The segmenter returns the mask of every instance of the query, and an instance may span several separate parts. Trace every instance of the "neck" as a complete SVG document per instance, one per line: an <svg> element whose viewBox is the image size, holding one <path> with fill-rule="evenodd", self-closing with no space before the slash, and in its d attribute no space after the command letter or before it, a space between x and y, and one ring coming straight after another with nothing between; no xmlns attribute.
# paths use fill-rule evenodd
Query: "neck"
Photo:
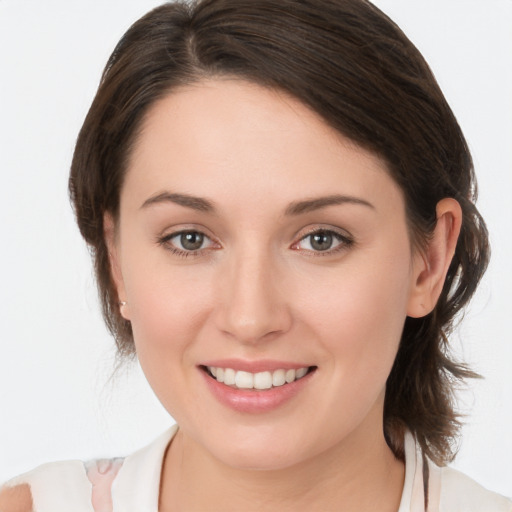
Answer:
<svg viewBox="0 0 512 512"><path fill-rule="evenodd" d="M381 429L375 432L354 432L340 443L328 451L291 467L269 471L238 469L227 466L207 453L184 433L179 431L169 448L164 462L160 501L160 512L171 512L179 510L207 510L211 511L240 510L248 511L279 510L283 512L301 510L336 510L364 512L369 511L396 512L399 506L404 480L404 465L394 457L386 443Z"/></svg>

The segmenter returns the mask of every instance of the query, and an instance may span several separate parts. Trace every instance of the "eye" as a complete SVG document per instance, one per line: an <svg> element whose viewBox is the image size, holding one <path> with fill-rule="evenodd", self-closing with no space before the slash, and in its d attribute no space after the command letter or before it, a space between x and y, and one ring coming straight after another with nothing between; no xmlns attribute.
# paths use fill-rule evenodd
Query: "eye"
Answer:
<svg viewBox="0 0 512 512"><path fill-rule="evenodd" d="M215 247L215 243L206 235L200 231L192 230L186 230L166 235L158 240L159 243L178 255L185 256L194 255L203 250Z"/></svg>
<svg viewBox="0 0 512 512"><path fill-rule="evenodd" d="M352 245L353 241L351 239L332 230L318 229L303 237L297 243L292 246L293 249L308 251L316 253L322 253L331 254Z"/></svg>
<svg viewBox="0 0 512 512"><path fill-rule="evenodd" d="M183 232L172 237L171 240L175 245L179 245L181 249L189 251L195 251L201 249L205 241L205 235L199 232L190 231L192 232Z"/></svg>

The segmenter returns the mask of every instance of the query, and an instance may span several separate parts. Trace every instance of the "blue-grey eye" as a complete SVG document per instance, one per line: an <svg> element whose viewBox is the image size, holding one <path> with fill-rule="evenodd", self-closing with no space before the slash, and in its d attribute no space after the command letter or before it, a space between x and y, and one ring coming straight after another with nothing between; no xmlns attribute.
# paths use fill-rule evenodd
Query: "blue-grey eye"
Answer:
<svg viewBox="0 0 512 512"><path fill-rule="evenodd" d="M201 249L203 245L205 237L202 233L192 231L190 232L184 232L179 235L179 241L182 248L188 251L195 251Z"/></svg>
<svg viewBox="0 0 512 512"><path fill-rule="evenodd" d="M339 249L350 246L353 242L348 238L332 230L324 229L319 229L304 236L294 247L296 249L308 251L312 253L332 253Z"/></svg>
<svg viewBox="0 0 512 512"><path fill-rule="evenodd" d="M320 231L309 235L311 248L316 251L325 251L331 249L334 241L334 237L332 233L325 231Z"/></svg>

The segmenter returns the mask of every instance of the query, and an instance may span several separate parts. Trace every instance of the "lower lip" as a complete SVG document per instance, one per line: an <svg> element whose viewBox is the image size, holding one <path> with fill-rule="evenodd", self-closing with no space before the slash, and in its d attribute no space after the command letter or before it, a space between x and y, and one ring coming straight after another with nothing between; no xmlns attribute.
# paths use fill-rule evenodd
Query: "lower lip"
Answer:
<svg viewBox="0 0 512 512"><path fill-rule="evenodd" d="M310 372L303 377L291 383L265 390L247 390L234 388L219 382L210 376L208 373L201 369L201 371L210 390L219 402L238 412L249 413L262 413L271 411L281 406L290 400L307 385L314 372Z"/></svg>

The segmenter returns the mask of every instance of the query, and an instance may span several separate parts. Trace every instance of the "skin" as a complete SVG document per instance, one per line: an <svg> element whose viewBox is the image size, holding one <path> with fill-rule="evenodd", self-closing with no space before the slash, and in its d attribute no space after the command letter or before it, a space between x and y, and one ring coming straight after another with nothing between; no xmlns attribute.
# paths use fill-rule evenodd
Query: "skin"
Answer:
<svg viewBox="0 0 512 512"><path fill-rule="evenodd" d="M32 497L29 485L25 484L14 487L0 489L0 510L3 512L33 512L33 506Z"/></svg>
<svg viewBox="0 0 512 512"><path fill-rule="evenodd" d="M403 463L395 459L384 438L382 422L385 384L395 357L406 315L421 317L431 311L439 295L460 228L461 209L455 200L445 199L437 207L438 224L428 247L420 253L412 248L402 193L381 159L343 138L307 107L287 95L239 80L208 80L175 91L151 106L134 149L121 193L120 216L116 226L108 213L104 221L114 277L124 317L132 323L138 358L153 391L181 428L164 457L159 510L328 510L398 510L404 477ZM214 399L198 366L208 360L222 358L288 361L317 368L297 395L273 411L255 414L237 412ZM172 251L180 248L180 237L171 235L184 230L201 232L207 236L201 249L184 257ZM357 199L289 215L290 204L335 195ZM162 198L163 193L184 194L209 200L215 211L203 211ZM320 229L336 232L331 250L315 252L309 234Z"/></svg>

